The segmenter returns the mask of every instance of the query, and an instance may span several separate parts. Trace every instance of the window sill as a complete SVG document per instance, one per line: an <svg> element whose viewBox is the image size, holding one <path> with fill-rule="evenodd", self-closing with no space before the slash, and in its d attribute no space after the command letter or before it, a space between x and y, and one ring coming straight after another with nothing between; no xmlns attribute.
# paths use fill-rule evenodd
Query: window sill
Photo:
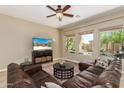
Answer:
<svg viewBox="0 0 124 93"><path fill-rule="evenodd" d="M75 54L77 52L69 52L68 50L68 54L69 53Z"/></svg>
<svg viewBox="0 0 124 93"><path fill-rule="evenodd" d="M92 56L94 54L85 54L80 52L77 54L80 54L86 56Z"/></svg>
<svg viewBox="0 0 124 93"><path fill-rule="evenodd" d="M77 52L73 51L67 51L65 52L75 54Z"/></svg>

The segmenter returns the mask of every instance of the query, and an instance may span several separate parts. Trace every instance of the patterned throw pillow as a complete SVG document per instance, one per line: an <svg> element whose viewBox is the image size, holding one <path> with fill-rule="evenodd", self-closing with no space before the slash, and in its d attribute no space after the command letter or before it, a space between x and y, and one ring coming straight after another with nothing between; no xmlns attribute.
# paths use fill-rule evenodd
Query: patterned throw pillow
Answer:
<svg viewBox="0 0 124 93"><path fill-rule="evenodd" d="M99 57L97 60L96 64L95 65L105 68L107 68L109 65L110 64L109 61L108 57L104 57L106 56L102 57Z"/></svg>

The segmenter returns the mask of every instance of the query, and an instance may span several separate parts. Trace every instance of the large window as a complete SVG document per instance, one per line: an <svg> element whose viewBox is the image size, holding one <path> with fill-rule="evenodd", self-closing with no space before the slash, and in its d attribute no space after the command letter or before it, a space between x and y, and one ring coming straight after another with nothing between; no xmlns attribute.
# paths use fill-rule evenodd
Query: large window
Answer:
<svg viewBox="0 0 124 93"><path fill-rule="evenodd" d="M76 44L75 40L75 36L67 36L66 39L66 48L69 53L75 53L76 47L76 46L75 42Z"/></svg>
<svg viewBox="0 0 124 93"><path fill-rule="evenodd" d="M86 55L92 55L93 49L93 33L88 33L86 34L82 34L81 37L79 47L79 53Z"/></svg>
<svg viewBox="0 0 124 93"><path fill-rule="evenodd" d="M116 54L114 53L124 52L124 30L122 29L116 29L112 30L109 30L100 32L100 54L103 55Z"/></svg>

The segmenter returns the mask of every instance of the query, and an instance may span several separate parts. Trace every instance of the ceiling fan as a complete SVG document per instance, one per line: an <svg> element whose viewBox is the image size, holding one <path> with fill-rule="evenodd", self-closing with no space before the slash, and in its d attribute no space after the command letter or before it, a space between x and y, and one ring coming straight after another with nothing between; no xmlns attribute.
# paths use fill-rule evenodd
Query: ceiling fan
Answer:
<svg viewBox="0 0 124 93"><path fill-rule="evenodd" d="M72 7L69 5L64 6L63 10L61 7L63 6L59 5L58 4L57 9L52 8L51 6L47 5L48 8L55 12L56 13L51 15L45 16L48 18L54 16L55 16L60 20L58 21L62 21L63 16L70 17L72 18L74 15L73 14L63 13L66 11L70 8Z"/></svg>

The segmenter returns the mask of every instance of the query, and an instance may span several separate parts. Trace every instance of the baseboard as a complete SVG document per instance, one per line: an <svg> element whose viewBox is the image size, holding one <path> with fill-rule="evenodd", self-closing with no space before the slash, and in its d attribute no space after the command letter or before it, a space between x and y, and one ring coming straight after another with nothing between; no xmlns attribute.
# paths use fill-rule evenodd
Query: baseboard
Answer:
<svg viewBox="0 0 124 93"><path fill-rule="evenodd" d="M70 59L63 58L63 60L72 62L77 63L79 63L79 61Z"/></svg>
<svg viewBox="0 0 124 93"><path fill-rule="evenodd" d="M63 60L72 62L77 63L79 63L79 61L70 59L64 58L55 58L57 59L53 59L53 61Z"/></svg>
<svg viewBox="0 0 124 93"><path fill-rule="evenodd" d="M7 71L6 67L5 69L0 69L0 73L1 72Z"/></svg>
<svg viewBox="0 0 124 93"><path fill-rule="evenodd" d="M53 59L53 61L57 61L61 59L62 58L57 58Z"/></svg>

